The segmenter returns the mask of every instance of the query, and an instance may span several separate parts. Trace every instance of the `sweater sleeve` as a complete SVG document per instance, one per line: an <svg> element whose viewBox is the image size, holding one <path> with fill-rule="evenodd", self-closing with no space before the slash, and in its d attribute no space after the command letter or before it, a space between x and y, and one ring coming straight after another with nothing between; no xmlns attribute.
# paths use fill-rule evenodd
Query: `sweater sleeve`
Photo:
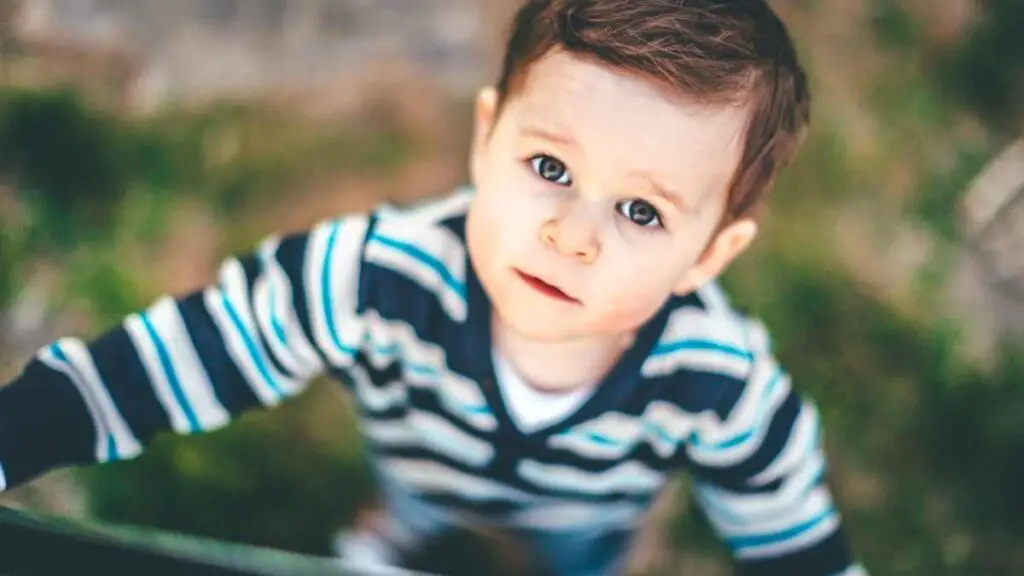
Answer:
<svg viewBox="0 0 1024 576"><path fill-rule="evenodd" d="M864 569L853 560L827 481L820 415L813 403L794 392L789 378L771 354L763 331L747 352L751 367L746 380L724 388L713 418L708 419L686 446L686 457L694 474L694 491L697 502L733 555L739 574L754 576L781 574L797 576L866 575Z"/></svg>
<svg viewBox="0 0 1024 576"><path fill-rule="evenodd" d="M248 409L274 406L303 390L310 381L330 367L346 367L353 361L364 330L356 313L361 256L370 216L352 215L321 223L304 233L270 237L249 254L224 260L214 284L180 297L164 296L90 342L70 337L60 338L39 351L14 381L0 388L0 490L10 489L57 467L108 462L133 458L160 432L194 434L217 430Z"/></svg>

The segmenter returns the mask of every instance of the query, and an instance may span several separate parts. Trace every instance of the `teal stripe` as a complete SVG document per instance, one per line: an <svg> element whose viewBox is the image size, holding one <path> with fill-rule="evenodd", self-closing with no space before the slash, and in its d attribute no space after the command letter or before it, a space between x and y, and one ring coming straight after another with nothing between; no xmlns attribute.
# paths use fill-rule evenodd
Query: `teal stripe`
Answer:
<svg viewBox="0 0 1024 576"><path fill-rule="evenodd" d="M250 356L267 385L271 388L278 397L282 397L283 393L270 373L268 368L261 355L254 341L246 329L239 315L230 302L225 294L221 291L221 298L224 306L236 330L241 336L248 352Z"/></svg>
<svg viewBox="0 0 1024 576"><path fill-rule="evenodd" d="M811 519L789 529L773 533L726 538L729 545L736 550L774 544L795 538L813 529L834 516L835 512L834 508L830 507Z"/></svg>
<svg viewBox="0 0 1024 576"><path fill-rule="evenodd" d="M147 315L143 314L140 317L146 330L156 349L158 357L175 399L185 415L192 432L199 432L201 428L197 418L184 393L179 379L175 371L165 344L155 329Z"/></svg>
<svg viewBox="0 0 1024 576"><path fill-rule="evenodd" d="M397 250L410 257L421 262L436 272L447 286L464 300L466 300L466 287L464 283L455 278L447 268L437 259L416 246L393 239L381 236L374 236L373 239L381 244Z"/></svg>
<svg viewBox="0 0 1024 576"><path fill-rule="evenodd" d="M100 407L96 405L97 416L101 421L107 435L106 447L108 452L108 461L120 460L120 456L115 442L113 436L109 433L112 429L110 424L107 420ZM57 343L53 343L50 347L51 353L62 362L74 373L78 380L88 387L87 381L68 358L61 347ZM90 390L86 390L81 393L92 395ZM96 402L95 397L92 401Z"/></svg>
<svg viewBox="0 0 1024 576"><path fill-rule="evenodd" d="M280 321L277 316L276 305L276 286L271 282L270 289L269 300L271 326L274 333L278 340L282 345L287 346L287 338Z"/></svg>
<svg viewBox="0 0 1024 576"><path fill-rule="evenodd" d="M749 361L753 361L753 354L749 351L725 344L708 340L693 339L695 340L685 340L658 344L652 352L652 356L657 356L669 354L681 350L696 350L715 351L739 358Z"/></svg>
<svg viewBox="0 0 1024 576"><path fill-rule="evenodd" d="M725 517L733 523L742 523L748 519L734 507L728 500L728 495L716 496L712 496L706 492L702 492L702 500L717 513ZM823 463L819 463L817 469L809 482L805 485L801 487L798 495L802 497L805 496L812 490L821 483L824 477L825 468Z"/></svg>
<svg viewBox="0 0 1024 576"><path fill-rule="evenodd" d="M108 460L111 461L120 460L121 458L117 449L115 440L113 435L108 434L107 439Z"/></svg>
<svg viewBox="0 0 1024 576"><path fill-rule="evenodd" d="M348 355L355 355L358 351L354 348L345 345L340 341L334 321L333 308L330 284L330 272L332 268L332 257L338 233L341 226L340 221L332 228L327 241L321 277L321 292L323 299L323 312L329 336L335 347Z"/></svg>
<svg viewBox="0 0 1024 576"><path fill-rule="evenodd" d="M767 385L762 393L762 401L754 418L755 424L749 429L721 442L710 444L705 444L700 442L699 438L694 437L694 442L695 446L707 451L717 451L729 449L739 445L754 437L754 431L758 425L762 423L765 417L765 402L771 395L783 376L781 370L776 369L771 382Z"/></svg>

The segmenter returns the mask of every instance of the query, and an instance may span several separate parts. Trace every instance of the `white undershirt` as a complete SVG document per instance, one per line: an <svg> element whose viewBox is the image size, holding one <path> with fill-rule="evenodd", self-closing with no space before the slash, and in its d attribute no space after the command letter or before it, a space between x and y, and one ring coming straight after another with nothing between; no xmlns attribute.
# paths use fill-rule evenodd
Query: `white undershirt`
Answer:
<svg viewBox="0 0 1024 576"><path fill-rule="evenodd" d="M574 412L585 402L592 392L592 387L586 387L563 392L548 392L539 390L531 386L524 380L495 348L491 351L497 382L509 414L520 431L527 433L535 431L566 418Z"/></svg>

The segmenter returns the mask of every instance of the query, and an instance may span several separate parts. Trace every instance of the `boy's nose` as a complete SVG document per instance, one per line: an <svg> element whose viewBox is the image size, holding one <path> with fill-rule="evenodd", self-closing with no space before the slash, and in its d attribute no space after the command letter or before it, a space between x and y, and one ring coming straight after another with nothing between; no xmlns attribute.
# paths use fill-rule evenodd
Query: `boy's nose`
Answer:
<svg viewBox="0 0 1024 576"><path fill-rule="evenodd" d="M543 243L563 255L587 264L593 263L598 257L600 250L595 231L592 226L573 222L566 218L560 219L550 219L541 226L541 238Z"/></svg>

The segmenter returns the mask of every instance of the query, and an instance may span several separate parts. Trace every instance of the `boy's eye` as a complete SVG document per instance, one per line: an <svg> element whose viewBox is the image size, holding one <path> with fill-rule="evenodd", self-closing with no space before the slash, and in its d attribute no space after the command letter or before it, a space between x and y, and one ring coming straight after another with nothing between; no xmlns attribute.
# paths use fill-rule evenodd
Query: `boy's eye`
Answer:
<svg viewBox="0 0 1024 576"><path fill-rule="evenodd" d="M643 227L661 227L662 225L658 211L651 203L638 199L633 199L618 203L616 207L620 213L632 222Z"/></svg>
<svg viewBox="0 0 1024 576"><path fill-rule="evenodd" d="M567 186L571 185L572 181L563 162L553 157L541 154L530 158L530 163L533 169L541 178L560 185Z"/></svg>

